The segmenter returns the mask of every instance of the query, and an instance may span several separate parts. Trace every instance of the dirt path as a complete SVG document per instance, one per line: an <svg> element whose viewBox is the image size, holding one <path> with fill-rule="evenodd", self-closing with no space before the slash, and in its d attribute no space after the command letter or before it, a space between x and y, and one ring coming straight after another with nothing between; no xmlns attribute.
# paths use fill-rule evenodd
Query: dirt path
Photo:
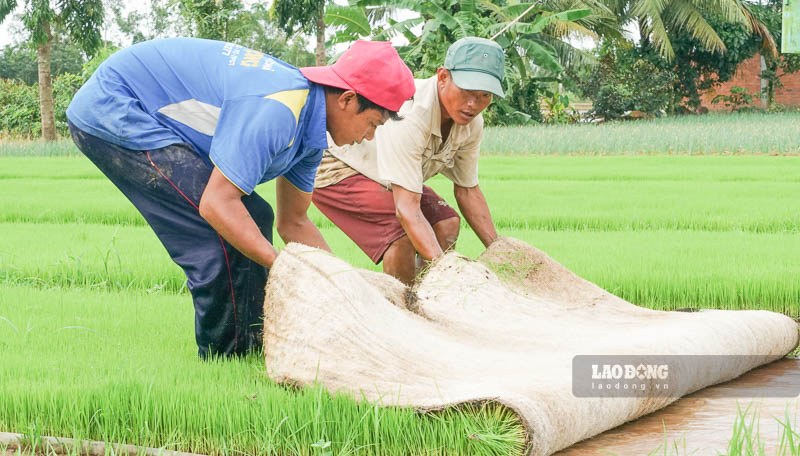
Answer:
<svg viewBox="0 0 800 456"><path fill-rule="evenodd" d="M560 456L577 456L604 454L603 450L620 455L645 455L655 450L667 440L670 450L676 442L679 450L676 454L715 455L726 450L733 433L733 426L737 416L737 402L743 409L752 403L747 422L753 417L753 412L757 410L761 439L766 445L767 454L772 454L778 441L781 429L775 418L785 421L787 407L792 427L797 431L800 414L800 359L783 359L754 370L733 381L711 387L685 397L668 407L635 421L610 430L595 437L574 445L556 454ZM666 454L675 454L672 450ZM663 447L657 454L662 454Z"/></svg>

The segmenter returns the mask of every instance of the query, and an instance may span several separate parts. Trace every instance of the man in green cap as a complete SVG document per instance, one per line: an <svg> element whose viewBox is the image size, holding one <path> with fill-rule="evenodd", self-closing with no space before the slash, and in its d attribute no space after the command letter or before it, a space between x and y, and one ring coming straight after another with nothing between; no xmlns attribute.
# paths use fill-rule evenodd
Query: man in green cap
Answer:
<svg viewBox="0 0 800 456"><path fill-rule="evenodd" d="M487 247L498 237L484 196L478 185L477 165L483 129L482 111L490 104L493 95L504 97L501 84L504 71L504 55L501 47L493 41L470 36L453 43L448 50L444 64L432 78L415 80L416 93L413 101L406 102L400 109L401 120L388 122L378 129L373 140L326 150L318 169L312 201L328 218L348 235L376 264L383 261L383 271L410 285L415 276L417 255L428 262L454 246L459 233L460 215L429 187L422 183L440 172L453 182L455 199L468 224Z"/></svg>

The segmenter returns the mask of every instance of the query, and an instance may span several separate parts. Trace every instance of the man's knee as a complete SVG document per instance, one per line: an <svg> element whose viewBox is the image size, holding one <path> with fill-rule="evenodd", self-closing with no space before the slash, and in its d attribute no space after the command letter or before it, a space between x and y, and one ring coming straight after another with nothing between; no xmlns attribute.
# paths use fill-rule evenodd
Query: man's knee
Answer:
<svg viewBox="0 0 800 456"><path fill-rule="evenodd" d="M384 261L388 259L390 261L404 257L412 258L416 251L408 236L403 236L390 244L384 255Z"/></svg>
<svg viewBox="0 0 800 456"><path fill-rule="evenodd" d="M433 225L433 228L440 245L443 250L447 250L456 243L460 230L460 217L454 216L440 221Z"/></svg>
<svg viewBox="0 0 800 456"><path fill-rule="evenodd" d="M408 285L413 281L415 270L415 259L416 251L408 236L404 236L393 242L386 251L383 257L383 269L384 273L391 275Z"/></svg>

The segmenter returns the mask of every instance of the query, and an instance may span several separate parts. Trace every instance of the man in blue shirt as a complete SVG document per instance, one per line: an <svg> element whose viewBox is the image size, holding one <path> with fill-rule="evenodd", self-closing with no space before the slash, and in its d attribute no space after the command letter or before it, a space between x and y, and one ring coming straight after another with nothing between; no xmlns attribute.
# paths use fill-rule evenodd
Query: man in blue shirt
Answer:
<svg viewBox="0 0 800 456"><path fill-rule="evenodd" d="M319 231L306 215L322 151L328 147L326 130L338 146L373 138L375 129L389 119L414 92L413 76L389 43L358 41L332 66L297 69L268 55L230 43L188 38L176 38L141 43L118 52L101 65L74 98L67 111L71 133L76 144L141 212L173 259L185 271L195 307L196 338L200 356L242 354L259 345L265 285L269 269L278 254L272 245L272 227L275 216L270 205L253 192L257 184L276 179L277 231L285 242L298 242L330 250Z"/></svg>

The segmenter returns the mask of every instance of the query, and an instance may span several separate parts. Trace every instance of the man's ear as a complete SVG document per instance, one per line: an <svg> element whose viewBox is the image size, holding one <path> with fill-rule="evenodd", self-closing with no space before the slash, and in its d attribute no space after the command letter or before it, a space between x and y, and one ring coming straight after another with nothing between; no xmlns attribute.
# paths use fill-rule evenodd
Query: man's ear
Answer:
<svg viewBox="0 0 800 456"><path fill-rule="evenodd" d="M445 88L451 80L451 75L449 70L441 67L437 71L437 86L439 91L444 90Z"/></svg>
<svg viewBox="0 0 800 456"><path fill-rule="evenodd" d="M346 110L350 105L358 103L357 96L356 92L352 90L346 90L340 94L337 100L339 106L341 110Z"/></svg>
<svg viewBox="0 0 800 456"><path fill-rule="evenodd" d="M442 67L441 67L437 69L437 81L440 83L446 83L449 78L450 78L450 71Z"/></svg>

